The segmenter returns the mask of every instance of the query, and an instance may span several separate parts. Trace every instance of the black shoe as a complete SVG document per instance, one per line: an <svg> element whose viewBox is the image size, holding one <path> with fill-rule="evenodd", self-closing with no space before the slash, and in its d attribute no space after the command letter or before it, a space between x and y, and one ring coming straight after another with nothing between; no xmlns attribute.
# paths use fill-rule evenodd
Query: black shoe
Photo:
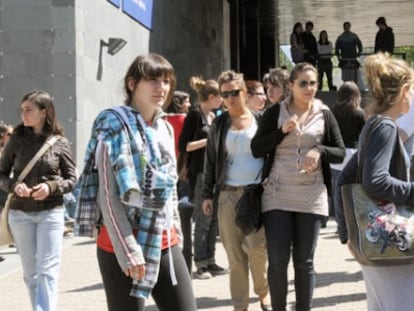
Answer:
<svg viewBox="0 0 414 311"><path fill-rule="evenodd" d="M5 259L5 257L4 256L0 256L0 262L4 261Z"/></svg>
<svg viewBox="0 0 414 311"><path fill-rule="evenodd" d="M216 275L220 275L227 274L228 273L227 269L221 267L216 264L209 264L207 267L208 271L214 276Z"/></svg>
<svg viewBox="0 0 414 311"><path fill-rule="evenodd" d="M262 311L271 311L273 310L271 306L272 305L266 305L262 303L260 304Z"/></svg>

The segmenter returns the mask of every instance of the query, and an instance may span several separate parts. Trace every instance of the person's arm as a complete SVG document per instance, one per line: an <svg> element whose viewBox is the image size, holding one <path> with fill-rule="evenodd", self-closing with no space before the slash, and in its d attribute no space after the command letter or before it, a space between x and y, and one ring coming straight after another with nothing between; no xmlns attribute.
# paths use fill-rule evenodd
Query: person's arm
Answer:
<svg viewBox="0 0 414 311"><path fill-rule="evenodd" d="M61 174L62 179L54 180L49 180L45 182L49 187L50 191L50 195L62 195L69 192L73 190L75 184L77 179L76 172L76 167L74 162L72 156L70 145L68 139L64 137L60 137L58 142L55 143L58 144L60 154L59 155L59 167Z"/></svg>
<svg viewBox="0 0 414 311"><path fill-rule="evenodd" d="M314 146L320 152L321 156L321 160L330 163L342 163L345 156L345 147L339 127L336 120L334 116L330 110L325 110L324 114L326 125L325 127L328 131L328 139L326 140L324 139L322 143Z"/></svg>
<svg viewBox="0 0 414 311"><path fill-rule="evenodd" d="M10 178L10 174L12 170L15 156L14 148L16 136L11 136L9 141L2 150L0 160L0 188L4 190L5 192L9 192L13 191L12 187L13 183L12 179Z"/></svg>
<svg viewBox="0 0 414 311"><path fill-rule="evenodd" d="M361 41L357 35L356 37L356 41L358 49L357 57L358 55L358 57L361 56L361 55L363 51L363 46Z"/></svg>
<svg viewBox="0 0 414 311"><path fill-rule="evenodd" d="M389 201L398 204L405 204L414 205L414 183L401 180L392 176L389 171L393 155L398 143L397 138L397 127L389 122L383 121L371 130L370 138L363 142L364 153L365 155L362 161L362 186L368 195L376 199Z"/></svg>
<svg viewBox="0 0 414 311"><path fill-rule="evenodd" d="M190 152L198 150L204 148L207 144L207 138L203 138L205 139L195 140L197 141L188 142L186 146L186 152Z"/></svg>
<svg viewBox="0 0 414 311"><path fill-rule="evenodd" d="M217 126L217 122L213 122L208 134L207 144L204 156L204 165L203 176L202 191L202 195L203 199L212 199L213 197L214 186L216 182L215 175L217 152L216 148L217 144L217 133L218 129Z"/></svg>
<svg viewBox="0 0 414 311"><path fill-rule="evenodd" d="M251 148L252 154L255 158L259 158L264 157L268 154L274 151L276 147L284 138L288 134L282 132L282 128L278 126L278 120L280 108L280 104L276 104L268 108L264 113L260 122L256 133L251 141Z"/></svg>
<svg viewBox="0 0 414 311"><path fill-rule="evenodd" d="M117 190L117 185L114 173L105 147L103 144L101 151L97 156L98 158L97 165L99 177L99 187L98 202L103 218L103 222L106 227L117 258L118 263L123 271L145 264L145 262L141 247L137 242L130 223L127 216L126 206L121 203Z"/></svg>
<svg viewBox="0 0 414 311"><path fill-rule="evenodd" d="M200 116L198 111L191 111L187 116L184 122L183 128L181 134L179 138L179 144L178 144L180 152L189 152L197 150L206 147L206 139L194 140L194 138L198 133L195 132L201 127L197 125L200 121Z"/></svg>

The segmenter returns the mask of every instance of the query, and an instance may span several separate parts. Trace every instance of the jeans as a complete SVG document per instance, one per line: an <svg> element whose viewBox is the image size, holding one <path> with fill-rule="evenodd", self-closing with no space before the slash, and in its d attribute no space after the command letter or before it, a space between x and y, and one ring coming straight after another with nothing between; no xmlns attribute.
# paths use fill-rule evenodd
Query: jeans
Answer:
<svg viewBox="0 0 414 311"><path fill-rule="evenodd" d="M295 276L296 306L296 311L307 311L311 310L311 302L316 279L314 268L314 255L321 223L323 216L319 215L303 213L274 210L263 213L263 218L267 242L267 249L269 261L268 272L268 279L273 311L286 311L286 300L288 285L288 265L290 258L291 248L293 260Z"/></svg>
<svg viewBox="0 0 414 311"><path fill-rule="evenodd" d="M212 215L205 215L202 209L201 187L202 183L202 175L200 172L197 177L196 184L194 188L193 205L194 203L194 220L195 224L194 235L194 259L196 268L207 267L208 264L215 264L215 246L217 238L218 230L217 208L214 208L214 211Z"/></svg>
<svg viewBox="0 0 414 311"><path fill-rule="evenodd" d="M51 311L56 310L57 306L58 286L58 276L60 267L64 224L63 218L64 208L56 208L54 209L37 212L31 212L27 213L19 210L10 210L9 215L9 223L22 264L24 281L29 291L32 307L34 311Z"/></svg>

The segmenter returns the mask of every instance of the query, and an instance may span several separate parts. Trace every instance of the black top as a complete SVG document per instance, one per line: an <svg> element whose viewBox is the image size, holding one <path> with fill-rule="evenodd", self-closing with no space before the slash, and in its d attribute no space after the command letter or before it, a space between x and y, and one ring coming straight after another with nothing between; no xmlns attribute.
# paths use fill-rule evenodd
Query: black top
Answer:
<svg viewBox="0 0 414 311"><path fill-rule="evenodd" d="M207 138L210 126L208 125L207 121L198 109L189 112L184 122L183 128L181 134L179 138L179 144L178 144L180 153L187 153L187 161L186 165L188 174L187 176L189 179L191 185L194 186L195 179L198 173L203 173L205 147L190 152L186 152L186 148L188 143L190 142Z"/></svg>
<svg viewBox="0 0 414 311"><path fill-rule="evenodd" d="M356 148L359 138L359 136L365 123L364 114L362 110L360 109L350 112L344 112L339 109L334 107L333 113L338 123L339 128L346 148Z"/></svg>

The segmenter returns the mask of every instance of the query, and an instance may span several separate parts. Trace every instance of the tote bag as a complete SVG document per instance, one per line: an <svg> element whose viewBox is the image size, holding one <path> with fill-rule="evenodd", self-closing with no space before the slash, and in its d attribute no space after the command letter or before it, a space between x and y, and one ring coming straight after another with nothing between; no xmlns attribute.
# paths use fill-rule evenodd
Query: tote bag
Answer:
<svg viewBox="0 0 414 311"><path fill-rule="evenodd" d="M414 261L414 212L412 208L402 207L398 207L392 203L381 206L367 195L360 184L343 185L341 189L348 232L349 244L355 258L360 264L369 265L398 265L410 263Z"/></svg>
<svg viewBox="0 0 414 311"><path fill-rule="evenodd" d="M361 160L365 155L366 148L361 148L358 163L357 183L345 185L341 187L345 218L348 232L349 244L351 250L355 258L360 264L369 265L396 265L407 264L414 261L414 207L398 206L391 202L384 202L373 199L366 194L360 182L362 174ZM367 140L370 138L372 130L375 126L381 122L381 118L377 118L368 130L367 136ZM404 148L398 136L397 130L397 147L402 154Z"/></svg>

